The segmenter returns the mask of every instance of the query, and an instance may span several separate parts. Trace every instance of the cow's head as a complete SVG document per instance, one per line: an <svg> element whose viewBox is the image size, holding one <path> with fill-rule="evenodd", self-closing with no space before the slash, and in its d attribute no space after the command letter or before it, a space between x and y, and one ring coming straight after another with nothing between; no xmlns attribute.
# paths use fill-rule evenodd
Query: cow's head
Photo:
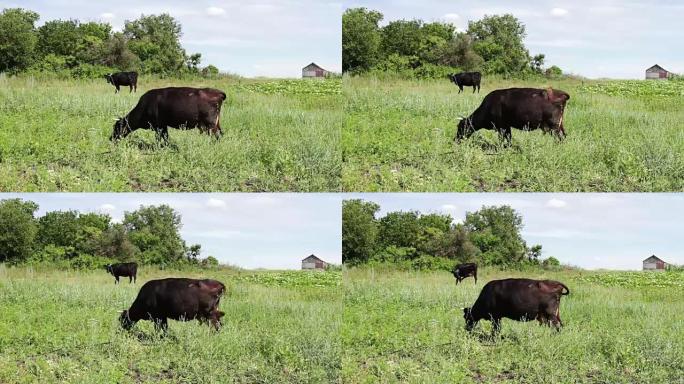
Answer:
<svg viewBox="0 0 684 384"><path fill-rule="evenodd" d="M115 142L121 139L126 137L132 130L127 117L123 117L115 120L117 121L114 123L112 135L110 136L110 140Z"/></svg>
<svg viewBox="0 0 684 384"><path fill-rule="evenodd" d="M472 309L469 307L465 307L467 308L463 308L464 315L463 316L465 320L466 324L466 330L470 332L474 327L477 323L477 320L475 320L472 313Z"/></svg>
<svg viewBox="0 0 684 384"><path fill-rule="evenodd" d="M471 117L461 117L457 127L457 132L455 138L456 143L461 141L461 140L469 138L473 134L475 130L472 121Z"/></svg>
<svg viewBox="0 0 684 384"><path fill-rule="evenodd" d="M136 323L130 318L129 311L125 310L121 312L119 319L120 324L122 328L126 330L130 330L133 326Z"/></svg>
<svg viewBox="0 0 684 384"><path fill-rule="evenodd" d="M113 84L113 80L111 72L110 74L105 74L104 76L107 82L108 83Z"/></svg>
<svg viewBox="0 0 684 384"><path fill-rule="evenodd" d="M104 266L105 270L109 273L113 273L112 269L112 265L110 264L108 264Z"/></svg>
<svg viewBox="0 0 684 384"><path fill-rule="evenodd" d="M570 97L566 92L559 90L555 90L549 86L544 92L545 98L555 105L562 106L566 104Z"/></svg>

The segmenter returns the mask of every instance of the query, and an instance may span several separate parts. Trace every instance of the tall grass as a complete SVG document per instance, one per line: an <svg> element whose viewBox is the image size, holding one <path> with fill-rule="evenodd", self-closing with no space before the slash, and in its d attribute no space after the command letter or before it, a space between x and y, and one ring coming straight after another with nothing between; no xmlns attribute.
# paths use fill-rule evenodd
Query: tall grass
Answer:
<svg viewBox="0 0 684 384"><path fill-rule="evenodd" d="M139 81L138 93L130 94L126 88L115 96L113 87L103 80L55 80L26 77L1 77L0 86L0 191L322 191L339 190L341 169L339 139L342 116L341 97L328 89L333 81L339 91L339 79L313 83L328 90L325 94L300 93L297 83L309 90L311 84L285 82L289 87L275 92L263 92L253 84L273 83L266 80L249 80L229 78L214 80L166 80L142 77ZM159 147L152 131L139 130L115 146L109 140L115 118L130 112L145 91L166 86L206 86L221 89L229 95L222 109L221 120L224 136L217 142L196 130L182 131L170 128L171 146Z"/></svg>
<svg viewBox="0 0 684 384"><path fill-rule="evenodd" d="M226 313L221 331L217 333L195 321L184 323L170 320L168 337L161 337L147 321L139 322L130 333L121 331L117 321L119 311L130 306L142 284L148 279L175 276L201 277L195 273L177 273L146 269L142 270L137 284L122 283L115 287L113 277L103 272L36 271L29 269L3 267L0 272L0 383L176 383L180 382L195 383L327 383L339 381L340 355L339 328L341 324L342 297L337 286L299 286L293 288L236 281L241 272L231 271L212 271L202 275L223 281L228 286L227 293L221 301L220 309Z"/></svg>
<svg viewBox="0 0 684 384"><path fill-rule="evenodd" d="M617 288L583 282L582 277L592 273L578 271L525 273L488 270L481 271L477 285L470 277L456 287L454 277L445 272L428 273L416 272L378 272L366 269L353 269L345 272L344 319L342 329L342 376L345 383L389 382L434 383L684 383L684 305L682 288ZM524 323L503 319L500 338L490 338L491 324L482 320L471 335L465 331L461 307L472 306L484 284L493 278L522 277L557 279L569 286L571 293L561 299L560 315L565 325L560 334L535 322Z"/></svg>
<svg viewBox="0 0 684 384"><path fill-rule="evenodd" d="M343 190L350 191L635 191L684 191L684 88L672 82L637 82L630 84L607 82L616 86L592 86L603 82L572 80L538 80L520 81L484 78L481 93L477 94L466 88L464 93L458 94L458 88L447 80L380 80L370 77L350 77L343 80L346 116L342 136L343 166ZM549 86L566 91L572 96L566 110L564 123L568 137L561 143L539 131L527 132L513 129L513 144L511 148L502 148L496 134L491 131L480 131L468 140L458 145L453 143L458 117L467 116L477 108L486 94L493 90L515 86L545 88ZM646 91L628 92L630 86L643 86ZM664 96L656 88L667 88Z"/></svg>

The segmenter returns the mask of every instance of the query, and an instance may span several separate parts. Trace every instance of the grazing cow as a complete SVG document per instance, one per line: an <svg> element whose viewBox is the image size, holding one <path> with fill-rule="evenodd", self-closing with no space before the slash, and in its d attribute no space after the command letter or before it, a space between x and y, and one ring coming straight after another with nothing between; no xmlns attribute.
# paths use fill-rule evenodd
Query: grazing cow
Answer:
<svg viewBox="0 0 684 384"><path fill-rule="evenodd" d="M563 124L563 115L566 104L570 97L566 92L550 88L546 89L522 88L512 88L492 91L483 100L481 104L469 117L460 120L455 140L458 142L480 129L492 129L497 130L500 136L510 145L511 141L511 127L527 131L541 128L545 133L552 132L561 140L565 135Z"/></svg>
<svg viewBox="0 0 684 384"><path fill-rule="evenodd" d="M119 276L129 277L129 284L136 281L137 275L137 263L133 262L128 263L123 263L109 264L105 266L106 270L115 277L115 284L119 283Z"/></svg>
<svg viewBox="0 0 684 384"><path fill-rule="evenodd" d="M169 87L170 88L154 89L147 92L142 96L133 110L124 117L117 119L110 140L115 141L124 138L136 129L151 129L155 131L158 139L162 139L168 144L168 127L183 129L191 129L197 127L214 136L218 139L222 133L219 121L221 106L226 97L225 93L219 90L208 88Z"/></svg>
<svg viewBox="0 0 684 384"><path fill-rule="evenodd" d="M459 87L459 95L463 90L463 86L472 86L474 94L476 89L479 94L480 89L481 77L481 72L463 72L456 74L449 74L448 76L451 81Z"/></svg>
<svg viewBox="0 0 684 384"><path fill-rule="evenodd" d="M119 319L122 328L128 330L141 320L148 320L153 321L157 329L161 328L165 333L168 328L167 319L183 321L188 321L196 319L201 323L211 323L217 331L221 325L220 320L225 314L217 309L221 296L225 291L225 285L219 281L208 279L203 280L184 278L168 278L159 280L150 280L143 285L130 308L122 312Z"/></svg>
<svg viewBox="0 0 684 384"><path fill-rule="evenodd" d="M134 89L137 93L137 86L138 72L118 72L104 75L105 79L116 88L115 93L118 93L120 90L120 86L129 86L129 93L131 93Z"/></svg>
<svg viewBox="0 0 684 384"><path fill-rule="evenodd" d="M452 271L452 273L456 279L456 284L457 284L466 278L472 276L474 277L475 283L477 283L477 264L473 263L466 263L462 264L456 265Z"/></svg>
<svg viewBox="0 0 684 384"><path fill-rule="evenodd" d="M562 295L568 295L570 292L568 287L557 281L547 280L517 279L491 280L484 287L472 308L463 308L466 325L466 330L471 331L478 321L484 319L492 321L493 328L492 333L496 334L500 329L500 319L505 318L522 321L538 320L540 324L552 325L559 331L562 324L559 314L560 299Z"/></svg>

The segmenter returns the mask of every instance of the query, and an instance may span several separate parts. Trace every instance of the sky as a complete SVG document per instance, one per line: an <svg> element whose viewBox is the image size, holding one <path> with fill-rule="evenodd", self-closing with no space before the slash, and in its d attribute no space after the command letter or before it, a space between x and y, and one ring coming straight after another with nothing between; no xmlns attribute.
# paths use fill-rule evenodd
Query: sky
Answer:
<svg viewBox="0 0 684 384"><path fill-rule="evenodd" d="M684 73L684 29L681 22L684 17L684 2L680 0L590 0L556 1L532 0L504 1L424 0L420 1L398 0L345 0L343 8L364 7L380 11L385 16L383 23L398 19L420 19L427 22L436 21L452 22L459 30L467 30L468 22L478 20L487 15L511 13L525 24L527 33L525 44L532 54L545 53L547 66L557 65L565 72L577 74L590 78L644 78L644 71L655 63L674 73Z"/></svg>
<svg viewBox="0 0 684 384"><path fill-rule="evenodd" d="M41 16L38 25L52 19L77 19L82 22L94 21L111 23L115 30L122 30L125 20L134 20L142 15L168 13L181 23L183 34L181 41L188 54L199 52L202 56L202 66L213 64L223 72L230 72L249 77L265 76L270 77L301 77L301 68L313 62L330 71L341 72L341 2L326 0L269 0L249 1L227 0L196 0L190 1L168 0L119 0L115 1L71 0L0 0L0 8L20 7L38 12Z"/></svg>
<svg viewBox="0 0 684 384"><path fill-rule="evenodd" d="M542 244L543 258L554 256L563 263L590 269L638 270L642 268L642 260L654 254L669 263L684 265L684 247L681 240L684 229L684 194L612 194L590 193L567 194L559 193L503 193L481 194L471 193L449 194L430 193L416 194L399 194L350 194L344 198L360 198L378 203L381 207L379 218L388 212L416 210L425 213L436 212L450 214L455 222L463 222L466 212L473 212L485 205L509 205L524 217L522 235L528 245Z"/></svg>
<svg viewBox="0 0 684 384"><path fill-rule="evenodd" d="M36 202L39 206L38 217L55 210L76 210L82 212L96 212L109 214L115 221L120 222L125 211L134 211L142 205L168 204L182 215L181 235L188 245L197 243L201 245L201 257L212 255L222 262L250 269L260 268L271 269L301 269L301 260L312 253L324 260L336 264L341 264L341 196L334 194L278 193L274 194L264 193L255 194L185 193L22 193L18 194L0 193L0 199L19 198Z"/></svg>

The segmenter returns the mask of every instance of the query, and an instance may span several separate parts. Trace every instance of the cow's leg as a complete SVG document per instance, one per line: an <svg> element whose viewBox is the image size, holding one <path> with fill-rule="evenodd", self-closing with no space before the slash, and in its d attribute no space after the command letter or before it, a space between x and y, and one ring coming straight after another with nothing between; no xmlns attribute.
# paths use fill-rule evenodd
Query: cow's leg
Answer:
<svg viewBox="0 0 684 384"><path fill-rule="evenodd" d="M476 90L476 86L474 84L473 87L473 92L472 93L474 94Z"/></svg>
<svg viewBox="0 0 684 384"><path fill-rule="evenodd" d="M129 275L129 283L130 285L133 281L133 276L131 275Z"/></svg>
<svg viewBox="0 0 684 384"><path fill-rule="evenodd" d="M474 276L475 284L477 284L477 272L475 272L473 276Z"/></svg>
<svg viewBox="0 0 684 384"><path fill-rule="evenodd" d="M506 143L503 144L507 147L511 146L512 142L512 137L511 128L509 127L507 128L503 128L499 130L499 134L501 139Z"/></svg>
<svg viewBox="0 0 684 384"><path fill-rule="evenodd" d="M120 90L120 89L119 85L115 85L116 91L115 89L115 94L119 92Z"/></svg>
<svg viewBox="0 0 684 384"><path fill-rule="evenodd" d="M459 93L458 91L459 95L463 90L463 86L459 84L458 86L459 88Z"/></svg>
<svg viewBox="0 0 684 384"><path fill-rule="evenodd" d="M115 285L119 283L119 276L117 275L115 275Z"/></svg>
<svg viewBox="0 0 684 384"><path fill-rule="evenodd" d="M132 93L133 89L133 85L131 85L133 84L129 85L129 94Z"/></svg>
<svg viewBox="0 0 684 384"><path fill-rule="evenodd" d="M162 128L155 128L156 136L157 137L157 141L163 141L164 146L169 144L168 127L164 127Z"/></svg>

